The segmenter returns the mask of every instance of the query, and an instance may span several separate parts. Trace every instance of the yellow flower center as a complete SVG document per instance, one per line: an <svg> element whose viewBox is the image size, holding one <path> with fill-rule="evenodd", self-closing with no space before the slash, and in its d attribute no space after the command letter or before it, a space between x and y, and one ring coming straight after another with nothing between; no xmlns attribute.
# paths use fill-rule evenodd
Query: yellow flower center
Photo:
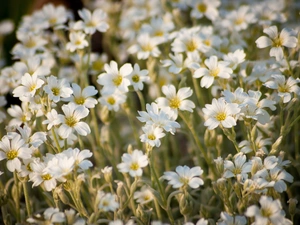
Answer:
<svg viewBox="0 0 300 225"><path fill-rule="evenodd" d="M234 168L233 172L235 175L240 174L241 174L242 170L241 168Z"/></svg>
<svg viewBox="0 0 300 225"><path fill-rule="evenodd" d="M197 49L197 45L195 41L193 39L188 42L186 44L187 51L192 52L196 50Z"/></svg>
<svg viewBox="0 0 300 225"><path fill-rule="evenodd" d="M132 76L132 80L134 83L138 83L140 79L141 78L137 75L133 75L135 76Z"/></svg>
<svg viewBox="0 0 300 225"><path fill-rule="evenodd" d="M145 195L144 197L144 201L147 201L151 199L151 196L149 195Z"/></svg>
<svg viewBox="0 0 300 225"><path fill-rule="evenodd" d="M79 39L78 39L73 43L76 45L81 45L82 43L83 42Z"/></svg>
<svg viewBox="0 0 300 225"><path fill-rule="evenodd" d="M109 202L105 200L102 202L103 207L104 206L109 206Z"/></svg>
<svg viewBox="0 0 300 225"><path fill-rule="evenodd" d="M27 119L26 115L22 115L21 120L24 124L27 120Z"/></svg>
<svg viewBox="0 0 300 225"><path fill-rule="evenodd" d="M148 134L148 139L151 140L155 140L156 138L154 134Z"/></svg>
<svg viewBox="0 0 300 225"><path fill-rule="evenodd" d="M181 103L180 99L177 97L172 98L174 99L170 99L169 104L170 107L176 109L180 107L180 103Z"/></svg>
<svg viewBox="0 0 300 225"><path fill-rule="evenodd" d="M150 43L148 43L141 46L141 47L144 52L148 52L152 51L153 47Z"/></svg>
<svg viewBox="0 0 300 225"><path fill-rule="evenodd" d="M74 127L78 121L76 119L74 116L69 116L71 117L66 117L65 120L65 124L69 126L70 127Z"/></svg>
<svg viewBox="0 0 300 225"><path fill-rule="evenodd" d="M18 156L18 151L14 150L11 150L7 152L6 155L8 160L12 160Z"/></svg>
<svg viewBox="0 0 300 225"><path fill-rule="evenodd" d="M36 89L36 85L34 84L32 84L29 88L30 93L31 92L35 90Z"/></svg>
<svg viewBox="0 0 300 225"><path fill-rule="evenodd" d="M282 39L279 37L278 37L274 39L273 42L273 46L276 47L281 47L283 43Z"/></svg>
<svg viewBox="0 0 300 225"><path fill-rule="evenodd" d="M288 93L290 90L289 86L285 85L280 86L278 87L278 91L282 93Z"/></svg>
<svg viewBox="0 0 300 225"><path fill-rule="evenodd" d="M235 21L236 26L237 25L241 25L244 21L244 18L237 18Z"/></svg>
<svg viewBox="0 0 300 225"><path fill-rule="evenodd" d="M185 185L187 185L189 183L189 179L185 177L180 177L179 181Z"/></svg>
<svg viewBox="0 0 300 225"><path fill-rule="evenodd" d="M53 87L51 90L53 94L53 95L58 96L60 92L60 89L56 87Z"/></svg>
<svg viewBox="0 0 300 225"><path fill-rule="evenodd" d="M267 209L263 208L262 210L261 208L261 213L263 217L270 217L272 215L272 211L268 208Z"/></svg>
<svg viewBox="0 0 300 225"><path fill-rule="evenodd" d="M49 23L52 25L54 25L57 21L58 20L54 17L53 17L49 19Z"/></svg>
<svg viewBox="0 0 300 225"><path fill-rule="evenodd" d="M122 82L123 78L121 75L118 75L112 80L115 86L119 86Z"/></svg>
<svg viewBox="0 0 300 225"><path fill-rule="evenodd" d="M114 105L116 101L115 100L113 97L108 97L107 101L110 105Z"/></svg>
<svg viewBox="0 0 300 225"><path fill-rule="evenodd" d="M155 30L154 36L159 36L159 37L163 36L164 33L162 32L164 31L158 30L156 32Z"/></svg>
<svg viewBox="0 0 300 225"><path fill-rule="evenodd" d="M210 70L209 74L211 75L209 76L216 77L217 77L220 71L220 69L219 68L215 68L211 70Z"/></svg>
<svg viewBox="0 0 300 225"><path fill-rule="evenodd" d="M103 69L104 63L102 61L98 60L98 61L93 62L92 66L93 70L100 71Z"/></svg>
<svg viewBox="0 0 300 225"><path fill-rule="evenodd" d="M208 46L211 46L211 40L207 39L203 41L204 44Z"/></svg>
<svg viewBox="0 0 300 225"><path fill-rule="evenodd" d="M75 98L75 100L76 104L81 105L83 105L85 101L85 98L81 96L77 98Z"/></svg>
<svg viewBox="0 0 300 225"><path fill-rule="evenodd" d="M26 167L27 170L31 172L32 172L32 169L29 162Z"/></svg>
<svg viewBox="0 0 300 225"><path fill-rule="evenodd" d="M199 12L204 13L206 12L207 8L207 6L203 3L201 3L197 5L197 8Z"/></svg>
<svg viewBox="0 0 300 225"><path fill-rule="evenodd" d="M218 113L215 117L218 121L222 121L226 119L226 113L225 112L222 112Z"/></svg>
<svg viewBox="0 0 300 225"><path fill-rule="evenodd" d="M86 23L86 26L89 27L95 27L96 25L97 24L93 21L90 21Z"/></svg>
<svg viewBox="0 0 300 225"><path fill-rule="evenodd" d="M32 48L36 46L36 42L34 40L33 41L31 37L24 45L26 46L24 47L31 48Z"/></svg>
<svg viewBox="0 0 300 225"><path fill-rule="evenodd" d="M130 167L130 169L135 171L139 169L140 168L138 163L134 162L133 162Z"/></svg>
<svg viewBox="0 0 300 225"><path fill-rule="evenodd" d="M50 174L46 174L41 176L43 180L48 180L52 179L52 176Z"/></svg>

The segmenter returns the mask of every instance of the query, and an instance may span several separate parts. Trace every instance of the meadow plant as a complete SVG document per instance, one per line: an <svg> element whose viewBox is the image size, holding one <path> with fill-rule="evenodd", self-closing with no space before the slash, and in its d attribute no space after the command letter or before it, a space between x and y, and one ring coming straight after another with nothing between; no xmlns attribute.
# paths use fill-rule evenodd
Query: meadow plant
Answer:
<svg viewBox="0 0 300 225"><path fill-rule="evenodd" d="M0 193L1 219L4 224L88 224L131 225L135 224L236 225L277 225L299 224L300 144L300 126L299 7L295 10L296 1L274 0L257 1L190 0L164 1L156 0L92 1L87 0L83 9L78 11L78 21L73 13L63 6L46 5L23 18L16 31L17 42L11 51L13 64L8 66L1 58L0 86ZM10 22L4 20L0 25L0 52L2 52L2 38L14 29Z"/></svg>

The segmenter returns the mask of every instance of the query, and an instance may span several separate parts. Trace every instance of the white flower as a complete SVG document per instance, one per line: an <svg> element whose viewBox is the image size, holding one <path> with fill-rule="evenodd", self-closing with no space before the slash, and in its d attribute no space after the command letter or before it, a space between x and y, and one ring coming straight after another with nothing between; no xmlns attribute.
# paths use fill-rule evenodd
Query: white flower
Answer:
<svg viewBox="0 0 300 225"><path fill-rule="evenodd" d="M195 108L195 104L190 100L185 99L191 96L193 92L191 88L189 87L184 87L179 89L177 93L176 94L176 90L175 86L171 85L166 85L162 87L162 91L166 96L166 98L162 97L157 98L156 101L159 107L161 108L170 107L170 108L174 113L174 119L176 119L178 115L178 110L185 111L193 112L193 108Z"/></svg>
<svg viewBox="0 0 300 225"><path fill-rule="evenodd" d="M278 29L275 25L270 27L266 28L262 31L270 37L262 36L256 40L257 47L260 48L264 48L269 46L273 46L272 47L270 51L270 57L274 56L278 62L279 61L284 57L283 51L283 47L294 48L297 46L298 41L296 37L292 36L291 35L289 31L285 27L278 35Z"/></svg>
<svg viewBox="0 0 300 225"><path fill-rule="evenodd" d="M58 79L55 76L51 75L51 76L47 78L47 84L43 87L44 91L48 94L48 98L54 102L56 103L59 102L61 97L63 98L67 98L70 97L73 92L73 90L71 89L69 84L66 79Z"/></svg>
<svg viewBox="0 0 300 225"><path fill-rule="evenodd" d="M255 14L252 12L251 11L249 6L243 5L236 10L234 10L227 14L227 15L224 22L223 23L226 28L232 30L239 32L239 31L247 29L248 25L252 23L256 22Z"/></svg>
<svg viewBox="0 0 300 225"><path fill-rule="evenodd" d="M98 191L96 199L96 202L98 202L98 206L99 210L106 212L110 211L114 211L119 208L119 204L120 203L116 202L116 196L110 193L105 193L101 191Z"/></svg>
<svg viewBox="0 0 300 225"><path fill-rule="evenodd" d="M119 111L121 105L126 102L127 97L126 95L121 93L118 91L115 92L115 93L107 95L104 95L97 100L102 104L102 105L107 107L109 111L110 110L114 110L115 112Z"/></svg>
<svg viewBox="0 0 300 225"><path fill-rule="evenodd" d="M247 93L242 90L244 89L239 87L233 92L228 91L230 90L224 90L222 93L224 96L225 101L228 103L235 103L239 105L245 102L245 100L249 97Z"/></svg>
<svg viewBox="0 0 300 225"><path fill-rule="evenodd" d="M32 188L33 187L41 185L46 191L50 191L54 189L56 187L57 183L57 182L54 176L52 176L49 172L49 168L48 168L46 163L36 160L30 163L30 167L32 171L33 172L29 174L30 181L33 182Z"/></svg>
<svg viewBox="0 0 300 225"><path fill-rule="evenodd" d="M234 164L232 161L226 160L224 162L224 172L223 177L226 178L236 177L239 178L238 176L240 176L243 178L247 179L248 175L248 174L251 170L251 162L246 162L247 158L243 153L239 153L234 156Z"/></svg>
<svg viewBox="0 0 300 225"><path fill-rule="evenodd" d="M175 39L172 43L171 45L172 47L172 51L176 53L187 52L187 54L193 53L197 53L199 51L202 44L202 41L199 34L199 27L194 27L196 28L187 29L183 28Z"/></svg>
<svg viewBox="0 0 300 225"><path fill-rule="evenodd" d="M142 90L143 90L144 85L143 82L147 82L150 81L150 77L148 75L148 70L140 70L140 68L138 64L135 64L133 70L129 76L130 77L128 77L131 82L131 84L133 87L135 91Z"/></svg>
<svg viewBox="0 0 300 225"><path fill-rule="evenodd" d="M129 91L128 87L130 84L130 79L129 81L128 76L132 73L133 69L131 65L132 64L127 63L122 66L119 71L117 63L115 61L111 61L109 65L107 64L103 65L106 72L99 75L97 81L100 85L103 85L103 89L101 91L102 94L105 95L113 94L117 90L121 92L121 93L125 93Z"/></svg>
<svg viewBox="0 0 300 225"><path fill-rule="evenodd" d="M175 55L169 54L169 57L172 59L161 60L162 66L165 67L169 67L168 71L171 73L178 74L186 67L185 63L183 59L183 55L178 53L173 54Z"/></svg>
<svg viewBox="0 0 300 225"><path fill-rule="evenodd" d="M138 203L142 205L145 204L149 203L150 202L154 199L154 196L151 190L145 186L143 186L140 191L136 191L134 194L134 199L136 199Z"/></svg>
<svg viewBox="0 0 300 225"><path fill-rule="evenodd" d="M44 84L44 81L38 78L36 74L32 75L32 77L29 73L25 73L25 74L21 79L21 83L22 85L14 89L13 94L14 97L20 97L18 98L27 97L33 97L38 89Z"/></svg>
<svg viewBox="0 0 300 225"><path fill-rule="evenodd" d="M65 115L62 121L61 120L62 124L59 128L58 131L59 135L63 138L67 138L72 132L74 130L76 130L79 135L85 136L91 132L90 128L87 123L80 121L83 118L87 117L89 113L89 110L83 106L78 106L71 102L67 105L62 105L62 109Z"/></svg>
<svg viewBox="0 0 300 225"><path fill-rule="evenodd" d="M219 61L218 63L218 59L217 56L211 56L210 58L205 60L204 62L207 67L208 68L200 68L195 71L193 77L197 78L202 77L201 82L201 87L209 88L213 83L215 78L219 77L224 79L228 79L230 78L230 74L232 74L232 69L228 67L229 63L230 62Z"/></svg>
<svg viewBox="0 0 300 225"><path fill-rule="evenodd" d="M231 67L233 71L234 70L236 69L238 65L245 61L246 53L245 55L244 50L240 49L238 49L234 52L230 52L227 54L223 56L223 58L225 62L229 62L229 64L230 62L229 67Z"/></svg>
<svg viewBox="0 0 300 225"><path fill-rule="evenodd" d="M217 222L217 225L245 225L247 224L247 220L246 220L245 216L231 215L226 212L221 212L221 217L222 221L221 222Z"/></svg>
<svg viewBox="0 0 300 225"><path fill-rule="evenodd" d="M26 104L22 103L22 109L20 106L16 105L12 105L7 111L9 115L13 117L9 123L9 126L19 126L24 123L24 124L31 120L31 117L32 115L25 105Z"/></svg>
<svg viewBox="0 0 300 225"><path fill-rule="evenodd" d="M48 131L49 130L54 126L61 124L61 123L63 120L63 115L58 114L56 110L54 109L50 110L52 111L46 113L47 120L45 120L41 123L44 124L48 124L47 127Z"/></svg>
<svg viewBox="0 0 300 225"><path fill-rule="evenodd" d="M226 103L224 99L221 98L217 100L215 99L212 100L212 104L207 104L206 103L205 108L201 109L207 118L204 124L206 126L211 130L216 128L216 127L220 125L224 127L225 128L230 128L236 125L236 117L235 119L236 114L240 112L240 109L239 109L237 104L233 103Z"/></svg>
<svg viewBox="0 0 300 225"><path fill-rule="evenodd" d="M191 188L195 189L204 184L204 181L200 178L198 177L202 175L203 171L199 166L191 168L187 166L177 166L176 168L176 172L164 172L163 178L169 181L169 185L172 185L173 188L177 188L190 186Z"/></svg>
<svg viewBox="0 0 300 225"><path fill-rule="evenodd" d="M50 207L45 210L42 218L40 214L35 215L34 218L29 218L25 221L29 222L27 223L40 224L42 220L43 224L53 225L54 224L61 223L65 222L65 215L63 212L59 212L59 210L58 208L54 208Z"/></svg>
<svg viewBox="0 0 300 225"><path fill-rule="evenodd" d="M65 7L61 5L56 7L52 4L47 4L45 5L44 5L41 11L42 15L42 18L46 21L47 21L49 27L51 26L55 27L59 25L63 25L67 20L69 15L68 14Z"/></svg>
<svg viewBox="0 0 300 225"><path fill-rule="evenodd" d="M64 100L66 101L73 102L77 105L82 105L86 107L87 108L94 108L97 103L97 100L91 97L92 96L96 95L98 92L95 88L94 86L88 86L86 87L82 90L80 86L78 84L74 83L72 83L72 88L73 92L72 96Z"/></svg>
<svg viewBox="0 0 300 225"><path fill-rule="evenodd" d="M222 3L218 0L200 0L202 1L196 0L192 0L191 3L192 9L191 13L191 17L196 18L201 18L204 16L211 20L212 21L216 20L219 14L217 8Z"/></svg>
<svg viewBox="0 0 300 225"><path fill-rule="evenodd" d="M158 147L161 145L160 138L164 137L165 135L162 128L148 125L145 126L141 128L143 129L141 130L145 133L140 136L141 142L144 142L148 144L153 147L155 146Z"/></svg>
<svg viewBox="0 0 300 225"><path fill-rule="evenodd" d="M133 153L127 154L129 153L124 153L122 157L122 163L118 164L117 167L121 173L129 173L131 177L142 176L143 171L142 168L148 165L148 160L147 155L144 155L142 151L137 149L132 152Z"/></svg>
<svg viewBox="0 0 300 225"><path fill-rule="evenodd" d="M278 96L279 96L283 99L283 103L287 103L291 100L292 96L292 93L295 93L296 95L300 95L300 89L298 85L299 82L300 84L300 80L299 78L295 79L292 77L290 77L286 80L285 76L281 75L272 75L273 80L266 82L264 85L269 88L278 90Z"/></svg>
<svg viewBox="0 0 300 225"><path fill-rule="evenodd" d="M248 207L246 213L245 211L245 215L248 217L255 217L255 222L252 224L257 225L266 225L272 223L270 224L279 225L285 225L292 224L292 222L284 218L285 215L283 210L279 199L274 200L270 197L265 196L261 196L260 200L259 201L261 207L259 208L258 206L254 205Z"/></svg>
<svg viewBox="0 0 300 225"><path fill-rule="evenodd" d="M129 53L132 54L136 54L137 52L137 58L140 59L146 59L150 57L148 56L158 57L161 53L157 46L158 45L162 42L158 39L160 38L151 37L146 33L141 33L137 38L137 44L131 46L128 50Z"/></svg>
<svg viewBox="0 0 300 225"><path fill-rule="evenodd" d="M84 20L82 21L78 21L74 26L75 29L78 30L83 29L86 34L92 34L96 32L97 29L100 32L106 32L109 27L109 26L106 21L107 17L107 15L103 10L99 8L97 9L92 13L87 9L84 8L84 9L78 11L79 16Z"/></svg>
<svg viewBox="0 0 300 225"><path fill-rule="evenodd" d="M0 161L4 159L8 159L6 165L8 169L10 172L19 171L21 170L21 160L19 159L27 159L31 158L32 151L27 145L20 135L14 135L11 140L7 135L3 137L0 142Z"/></svg>
<svg viewBox="0 0 300 225"><path fill-rule="evenodd" d="M71 41L66 44L66 49L72 52L73 52L78 49L83 49L88 46L88 42L85 39L85 34L81 32L70 32L69 36L70 40Z"/></svg>
<svg viewBox="0 0 300 225"><path fill-rule="evenodd" d="M68 149L62 152L63 155L64 153L67 157L72 158L74 159L75 163L75 165L79 167L82 170L86 170L93 166L92 162L89 160L86 159L89 158L94 154L90 151L91 150L85 149L81 151L77 148L68 148Z"/></svg>
<svg viewBox="0 0 300 225"><path fill-rule="evenodd" d="M163 128L166 131L172 133L170 134L175 134L176 128L180 128L180 124L175 121L174 120L174 112L169 110L170 111L166 111L163 109L159 109L158 105L155 103L151 103L151 106L150 104L146 104L146 108L147 112L143 111L138 111L140 117L136 117L142 122L146 122L147 125L151 125Z"/></svg>

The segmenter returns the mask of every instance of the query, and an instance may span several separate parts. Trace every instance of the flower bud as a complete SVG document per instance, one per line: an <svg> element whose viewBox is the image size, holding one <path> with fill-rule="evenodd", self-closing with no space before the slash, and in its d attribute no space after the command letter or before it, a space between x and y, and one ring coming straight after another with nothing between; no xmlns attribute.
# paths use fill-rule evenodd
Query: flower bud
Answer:
<svg viewBox="0 0 300 225"><path fill-rule="evenodd" d="M289 203L289 212L291 216L294 216L296 213L296 206L298 202L296 199L292 198L290 198L287 203Z"/></svg>
<svg viewBox="0 0 300 225"><path fill-rule="evenodd" d="M219 156L216 160L215 158L214 161L216 165L217 171L218 171L220 175L222 175L224 171L224 162L223 158Z"/></svg>
<svg viewBox="0 0 300 225"><path fill-rule="evenodd" d="M207 147L211 147L215 146L217 137L216 131L215 130L211 130L207 129L206 130L204 134L204 140L205 144Z"/></svg>
<svg viewBox="0 0 300 225"><path fill-rule="evenodd" d="M113 120L115 115L114 111L110 111L105 105L100 111L100 118L104 124L108 124Z"/></svg>
<svg viewBox="0 0 300 225"><path fill-rule="evenodd" d="M186 215L190 214L193 210L193 206L194 206L192 201L189 196L190 195L186 195L182 194L179 201L179 205L180 211L182 215Z"/></svg>

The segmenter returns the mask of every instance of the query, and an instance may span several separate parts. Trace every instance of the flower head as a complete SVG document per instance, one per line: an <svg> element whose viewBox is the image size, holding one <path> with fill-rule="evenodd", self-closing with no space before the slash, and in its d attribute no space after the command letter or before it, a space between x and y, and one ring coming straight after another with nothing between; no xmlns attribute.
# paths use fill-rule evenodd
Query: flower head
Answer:
<svg viewBox="0 0 300 225"><path fill-rule="evenodd" d="M131 177L142 176L143 171L142 168L148 165L148 160L147 155L144 155L142 151L137 149L130 153L124 153L122 157L122 163L118 164L117 167L121 173L129 173Z"/></svg>
<svg viewBox="0 0 300 225"><path fill-rule="evenodd" d="M194 189L195 189L204 184L204 181L198 176L202 175L203 171L199 166L191 168L187 166L177 166L176 168L176 172L164 172L163 178L169 181L169 184L174 188L178 188L182 187L187 188L187 186L189 186Z"/></svg>

